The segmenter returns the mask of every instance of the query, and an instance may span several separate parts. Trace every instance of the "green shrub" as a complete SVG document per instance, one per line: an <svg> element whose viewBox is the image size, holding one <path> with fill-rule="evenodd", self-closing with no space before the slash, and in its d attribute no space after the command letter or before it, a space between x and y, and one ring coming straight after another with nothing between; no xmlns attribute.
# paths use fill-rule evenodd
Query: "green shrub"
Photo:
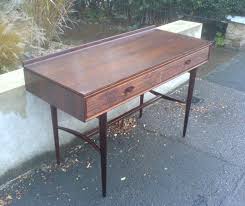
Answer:
<svg viewBox="0 0 245 206"><path fill-rule="evenodd" d="M83 13L81 13L84 20L90 23L93 23L104 22L107 18L105 11L101 9L86 8L81 12Z"/></svg>
<svg viewBox="0 0 245 206"><path fill-rule="evenodd" d="M216 34L215 41L215 45L218 47L223 47L225 44L224 39L225 41L225 39L224 35L220 32L217 32Z"/></svg>
<svg viewBox="0 0 245 206"><path fill-rule="evenodd" d="M137 22L143 24L150 24L160 22L166 22L173 19L183 15L198 16L202 17L215 19L219 21L224 20L227 15L240 15L245 14L245 0L76 0L81 8L91 8L99 10L99 9L103 10L107 14L113 15L117 17L119 16L123 18L126 17L128 21L133 23Z"/></svg>
<svg viewBox="0 0 245 206"><path fill-rule="evenodd" d="M211 18L218 20L224 20L227 15L240 15L244 12L245 6L245 1L243 0L182 0L181 3L184 13L187 13L196 16L201 16Z"/></svg>

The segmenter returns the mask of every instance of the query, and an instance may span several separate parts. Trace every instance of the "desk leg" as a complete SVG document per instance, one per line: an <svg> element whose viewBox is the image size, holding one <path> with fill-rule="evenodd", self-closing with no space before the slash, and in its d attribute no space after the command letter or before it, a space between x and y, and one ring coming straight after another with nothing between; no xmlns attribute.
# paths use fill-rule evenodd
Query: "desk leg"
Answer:
<svg viewBox="0 0 245 206"><path fill-rule="evenodd" d="M185 137L188 123L190 108L191 108L191 104L193 95L193 93L195 82L196 75L197 69L192 69L194 70L190 71L190 77L189 82L188 93L186 103L186 107L184 123L183 133L183 137Z"/></svg>
<svg viewBox="0 0 245 206"><path fill-rule="evenodd" d="M144 94L140 95L140 106L142 106L144 102ZM143 108L142 108L138 111L140 112L139 117L140 119L142 116L143 112Z"/></svg>
<svg viewBox="0 0 245 206"><path fill-rule="evenodd" d="M107 167L107 113L103 113L99 118L99 128L100 142L100 146L101 164L101 170L102 188L102 194L104 198L106 195L106 187Z"/></svg>
<svg viewBox="0 0 245 206"><path fill-rule="evenodd" d="M59 141L58 126L57 112L57 108L51 105L50 107L51 109L52 124L53 128L53 132L55 145L56 159L58 165L60 165L60 156Z"/></svg>

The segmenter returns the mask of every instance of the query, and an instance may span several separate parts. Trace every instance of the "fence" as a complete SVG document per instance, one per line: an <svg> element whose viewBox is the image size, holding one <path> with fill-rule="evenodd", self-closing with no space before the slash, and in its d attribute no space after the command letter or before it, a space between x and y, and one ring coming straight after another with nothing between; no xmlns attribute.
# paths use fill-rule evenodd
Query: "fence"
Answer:
<svg viewBox="0 0 245 206"><path fill-rule="evenodd" d="M178 19L180 14L180 6L177 2L173 1L168 1L168 3L164 3L161 1L149 1L146 3L148 1L138 0L140 1L124 0L77 0L75 8L81 11L87 9L103 10L106 15L113 18L120 18L125 20L131 24L161 24L170 22Z"/></svg>

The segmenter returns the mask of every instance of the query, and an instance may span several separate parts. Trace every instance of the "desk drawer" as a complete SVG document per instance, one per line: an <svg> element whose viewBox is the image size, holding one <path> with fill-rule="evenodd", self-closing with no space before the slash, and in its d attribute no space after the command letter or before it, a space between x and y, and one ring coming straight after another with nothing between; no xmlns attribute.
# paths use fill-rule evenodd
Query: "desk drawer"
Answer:
<svg viewBox="0 0 245 206"><path fill-rule="evenodd" d="M127 82L96 94L90 96L86 98L86 109L87 113L86 116L87 120L95 117L133 98L156 87L166 81L198 65L207 61L208 59L209 47L204 49L186 57L182 58L177 61L171 63L157 69L153 71L149 72Z"/></svg>

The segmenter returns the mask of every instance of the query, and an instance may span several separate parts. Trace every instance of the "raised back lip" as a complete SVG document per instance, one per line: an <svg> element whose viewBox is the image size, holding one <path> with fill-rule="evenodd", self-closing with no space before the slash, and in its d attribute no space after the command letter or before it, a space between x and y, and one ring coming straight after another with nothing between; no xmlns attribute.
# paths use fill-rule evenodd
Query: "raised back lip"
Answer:
<svg viewBox="0 0 245 206"><path fill-rule="evenodd" d="M39 57L24 61L23 63L23 67L25 68L30 65L44 61L53 59L53 58L70 53L76 52L79 51L103 44L113 41L122 39L123 38L127 38L131 36L139 34L155 29L156 27L157 26L153 25L151 26L150 26L135 30L123 33L109 37L94 41L87 43L74 47L67 49L51 54L40 57Z"/></svg>

